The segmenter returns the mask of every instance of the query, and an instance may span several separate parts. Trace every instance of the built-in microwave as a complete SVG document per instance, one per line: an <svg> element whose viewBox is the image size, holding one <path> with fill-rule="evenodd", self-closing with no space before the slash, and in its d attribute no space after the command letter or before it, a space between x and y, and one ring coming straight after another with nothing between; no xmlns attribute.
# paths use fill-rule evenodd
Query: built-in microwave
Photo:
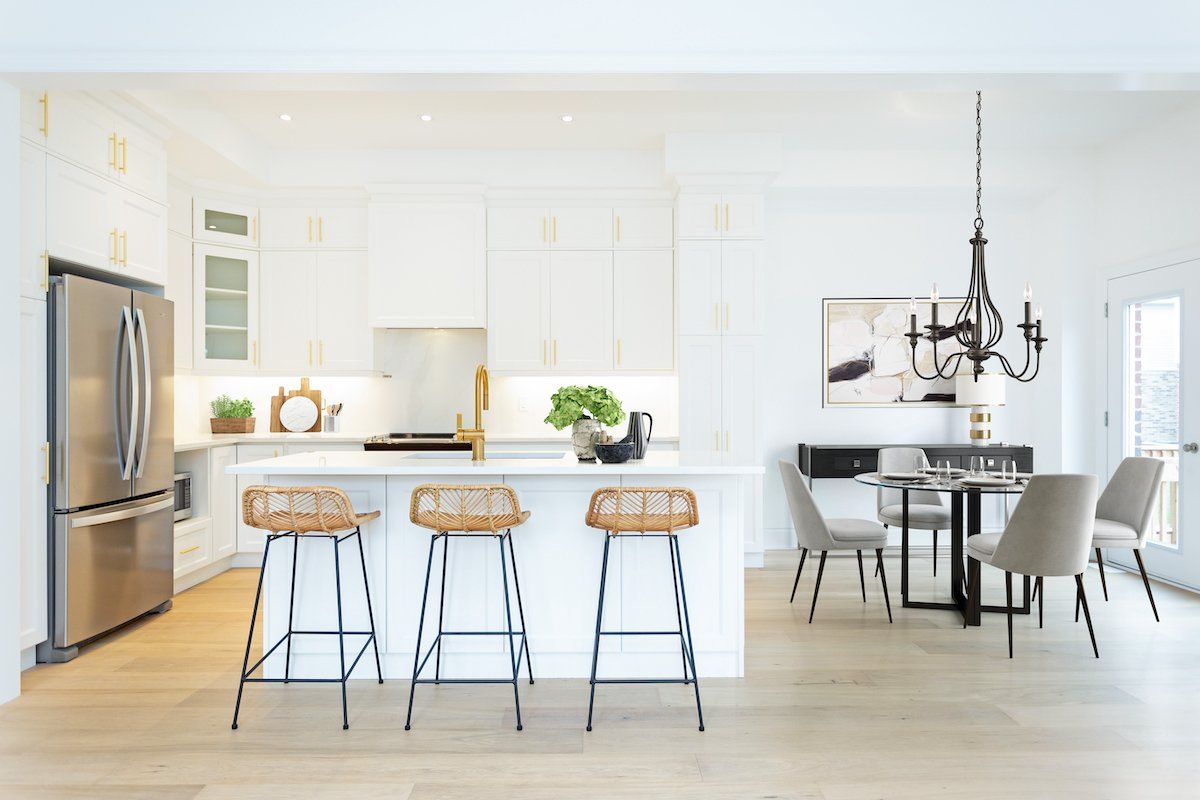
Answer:
<svg viewBox="0 0 1200 800"><path fill-rule="evenodd" d="M192 476L190 472L184 472L174 474L174 521L190 518L192 515Z"/></svg>

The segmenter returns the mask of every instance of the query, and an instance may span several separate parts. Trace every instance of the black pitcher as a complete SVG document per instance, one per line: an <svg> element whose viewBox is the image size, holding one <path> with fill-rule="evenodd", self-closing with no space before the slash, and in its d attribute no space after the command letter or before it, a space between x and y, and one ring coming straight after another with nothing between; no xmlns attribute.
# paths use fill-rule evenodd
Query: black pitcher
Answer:
<svg viewBox="0 0 1200 800"><path fill-rule="evenodd" d="M653 417L647 412L634 411L628 413L628 426L626 435L622 441L627 442L632 442L634 445L633 460L644 458L651 435L653 424Z"/></svg>

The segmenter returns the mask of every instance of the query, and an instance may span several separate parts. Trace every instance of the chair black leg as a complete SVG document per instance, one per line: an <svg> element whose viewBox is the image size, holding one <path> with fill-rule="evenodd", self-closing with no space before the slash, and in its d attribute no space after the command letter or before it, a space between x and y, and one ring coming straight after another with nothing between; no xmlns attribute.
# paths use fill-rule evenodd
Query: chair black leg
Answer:
<svg viewBox="0 0 1200 800"><path fill-rule="evenodd" d="M967 561L966 576L966 587L965 608L963 616L963 629L967 628L972 611L974 599L975 585L977 578L976 564L978 563L975 559L968 557Z"/></svg>
<svg viewBox="0 0 1200 800"><path fill-rule="evenodd" d="M680 640L681 655L683 670L683 682L686 686L690 682L688 668L687 650L683 635L684 627L679 596L679 582L674 553L674 546L668 541L673 582L674 596L677 613L677 621Z"/></svg>
<svg viewBox="0 0 1200 800"><path fill-rule="evenodd" d="M506 534L509 547L510 559L512 564L513 578L516 594L520 621L527 668L529 673L529 684L534 684L529 643L528 644L527 630L523 610L523 606L511 529Z"/></svg>
<svg viewBox="0 0 1200 800"><path fill-rule="evenodd" d="M1138 564L1139 569L1156 621L1160 621L1148 576L1139 550L1132 551Z"/></svg>
<svg viewBox="0 0 1200 800"><path fill-rule="evenodd" d="M797 590L798 584L802 571L808 551L808 548L801 548L801 557L795 578L789 603L794 602L794 598ZM674 565L674 560L671 561Z"/></svg>
<svg viewBox="0 0 1200 800"><path fill-rule="evenodd" d="M1086 597L1082 574L1078 574L1076 578L1078 596L1082 606L1092 644L1095 657L1099 658L1098 649Z"/></svg>
<svg viewBox="0 0 1200 800"><path fill-rule="evenodd" d="M860 574L860 584L863 603L866 604L865 581L862 556L862 549L856 551L859 572Z"/></svg>
<svg viewBox="0 0 1200 800"><path fill-rule="evenodd" d="M231 728L236 731L238 727L237 721L240 709L240 704L242 699L249 657L252 644L257 614L262 594L263 582L269 549L273 537L268 535L264 548L262 563L260 570L245 651Z"/></svg>
<svg viewBox="0 0 1200 800"><path fill-rule="evenodd" d="M1005 574L1006 596L1006 609L1008 640L1008 652L1010 660L1013 656L1013 619L1012 614L1013 610L1012 601L1012 573L1006 570Z"/></svg>
<svg viewBox="0 0 1200 800"><path fill-rule="evenodd" d="M288 683L290 676L290 656L292 641L295 588L297 565L298 545L300 538L297 533L292 536L293 542L293 554L291 576L291 582L289 602L288 629L288 638L286 646L284 683Z"/></svg>
<svg viewBox="0 0 1200 800"><path fill-rule="evenodd" d="M811 624L815 610L820 585L827 554L827 551L822 551L818 569L818 574L816 580L810 613L808 621Z"/></svg>
<svg viewBox="0 0 1200 800"><path fill-rule="evenodd" d="M433 534L431 538L428 557L422 604L418 626L418 634L415 646L412 679L410 686L410 695L405 726L405 730L411 730L411 718L421 653L421 644L432 566L434 547L439 536L444 534Z"/></svg>
<svg viewBox="0 0 1200 800"><path fill-rule="evenodd" d="M877 562L874 575L877 578L879 575L879 565ZM889 526L886 522L883 525L884 530L887 531Z"/></svg>
<svg viewBox="0 0 1200 800"><path fill-rule="evenodd" d="M1043 628L1043 606L1044 590L1042 589L1043 577L1039 576L1036 580L1035 587L1035 594L1037 595L1039 628Z"/></svg>
<svg viewBox="0 0 1200 800"><path fill-rule="evenodd" d="M503 537L497 539L502 570L502 581L504 592L504 606L510 653L517 731L523 730L519 700L519 664L513 631L510 595L508 585L508 579Z"/></svg>
<svg viewBox="0 0 1200 800"><path fill-rule="evenodd" d="M1038 599L1041 587L1041 577L1038 577L1034 585L1032 597L1032 600L1036 600Z"/></svg>
<svg viewBox="0 0 1200 800"><path fill-rule="evenodd" d="M587 724L585 729L591 732L596 682L596 677L598 657L598 652L603 614L607 567L610 543L612 536L606 532L602 560L597 616L594 641L593 656L590 680L590 692Z"/></svg>
<svg viewBox="0 0 1200 800"><path fill-rule="evenodd" d="M880 578L890 625L893 620L890 605L890 598L888 592L886 580L886 573L883 561L883 548L876 548L877 562L877 570Z"/></svg>
<svg viewBox="0 0 1200 800"><path fill-rule="evenodd" d="M698 720L698 730L702 732L705 730L701 702L698 677L694 656L694 643L690 626L690 618L688 609L681 556L681 549L676 535L670 534L668 538L674 549L678 568L678 575L684 615L684 626L687 636L687 650L693 678L692 683L694 690L697 708Z"/></svg>
<svg viewBox="0 0 1200 800"><path fill-rule="evenodd" d="M356 528L355 536L357 540L363 574L364 588L371 634L371 638L377 667L377 677L379 684L383 683L380 659L378 648L376 632L373 619L373 609L370 595L368 577L365 561L365 555L361 535L361 529Z"/></svg>
<svg viewBox="0 0 1200 800"><path fill-rule="evenodd" d="M343 613L340 580L340 550L338 536L331 536L334 552L336 601L338 624L338 636L343 718L343 730L348 730L347 685L348 674L346 674L345 659Z"/></svg>
<svg viewBox="0 0 1200 800"><path fill-rule="evenodd" d="M1078 623L1079 619L1081 598L1078 592L1077 592L1075 608L1075 622Z"/></svg>
<svg viewBox="0 0 1200 800"><path fill-rule="evenodd" d="M447 535L443 542L443 556L441 577L439 591L440 590L438 616L438 635L435 644L436 649L435 660L435 684L440 680L440 661L444 614L444 599L447 569L449 536Z"/></svg>
<svg viewBox="0 0 1200 800"><path fill-rule="evenodd" d="M932 538L933 540L933 575L937 576L937 565L938 543L938 531L934 529Z"/></svg>
<svg viewBox="0 0 1200 800"><path fill-rule="evenodd" d="M1108 602L1108 597L1105 573L1101 547L1095 548L1097 563L1101 579L1103 594L1105 602Z"/></svg>

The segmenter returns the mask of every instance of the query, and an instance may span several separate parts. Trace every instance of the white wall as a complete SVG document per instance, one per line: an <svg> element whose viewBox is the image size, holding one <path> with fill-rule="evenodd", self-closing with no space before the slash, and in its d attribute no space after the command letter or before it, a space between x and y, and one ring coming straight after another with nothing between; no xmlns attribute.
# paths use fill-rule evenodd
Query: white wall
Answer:
<svg viewBox="0 0 1200 800"><path fill-rule="evenodd" d="M11 398L19 396L19 371L18 349L11 344L19 340L20 298L19 273L19 168L18 153L19 131L19 93L10 85L0 81L0 305L0 341L8 341L11 346L0 349L0 384L16 388L8 394ZM18 424L7 424L0 433L0 507L6 510L5 520L0 521L0 704L16 696L20 693L20 586L18 469L20 458Z"/></svg>

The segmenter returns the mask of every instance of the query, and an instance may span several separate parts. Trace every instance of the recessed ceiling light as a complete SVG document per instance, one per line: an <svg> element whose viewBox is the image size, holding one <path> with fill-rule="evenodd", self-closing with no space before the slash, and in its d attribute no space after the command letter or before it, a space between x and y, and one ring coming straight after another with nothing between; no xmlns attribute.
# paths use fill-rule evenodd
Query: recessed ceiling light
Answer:
<svg viewBox="0 0 1200 800"><path fill-rule="evenodd" d="M561 121L565 123L569 123L573 122L573 116L569 114L565 114L560 117Z"/></svg>
<svg viewBox="0 0 1200 800"><path fill-rule="evenodd" d="M279 115L279 120L286 122L290 122L292 118L290 114L284 113Z"/></svg>
<svg viewBox="0 0 1200 800"><path fill-rule="evenodd" d="M424 122L430 122L433 120L433 116L429 114L421 114L419 119Z"/></svg>

